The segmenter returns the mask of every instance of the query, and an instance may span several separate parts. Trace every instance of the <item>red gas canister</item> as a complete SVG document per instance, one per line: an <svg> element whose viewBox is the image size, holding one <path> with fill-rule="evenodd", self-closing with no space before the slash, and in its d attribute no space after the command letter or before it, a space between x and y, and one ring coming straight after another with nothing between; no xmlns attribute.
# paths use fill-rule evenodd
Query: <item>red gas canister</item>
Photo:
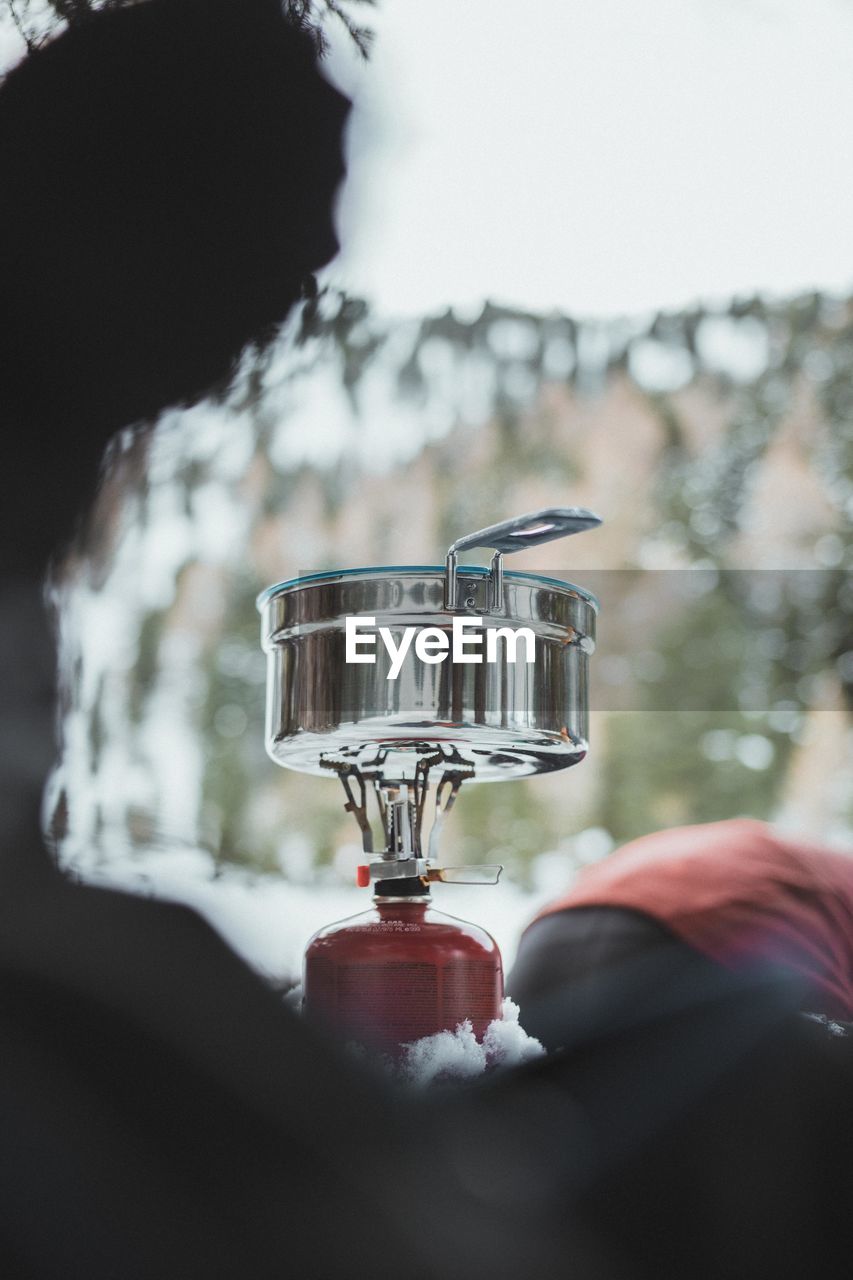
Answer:
<svg viewBox="0 0 853 1280"><path fill-rule="evenodd" d="M378 882L372 909L323 928L309 941L304 964L304 1005L306 1014L333 1029L338 1037L396 1057L402 1045L456 1026L468 1018L478 1039L482 1038L489 1023L500 1015L503 992L502 962L496 942L483 929L439 912L431 906L428 887L418 879Z"/></svg>
<svg viewBox="0 0 853 1280"><path fill-rule="evenodd" d="M304 1011L348 1039L397 1056L401 1045L470 1022L478 1038L500 1014L503 989L501 958L493 939L481 929L432 910L430 883L497 884L500 866L444 866L438 852L442 825L463 783L518 778L570 767L585 758L588 746L588 674L598 603L586 590L560 579L504 570L503 556L596 527L601 518L581 507L548 507L466 534L449 545L443 565L392 565L310 573L270 587L259 599L268 664L266 742L268 752L281 766L316 775L337 776L358 826L365 860L356 882L375 891L373 909L318 931L308 945L304 969ZM493 551L489 567L460 563L460 556L479 548ZM432 786L435 802L431 828L423 830Z"/></svg>

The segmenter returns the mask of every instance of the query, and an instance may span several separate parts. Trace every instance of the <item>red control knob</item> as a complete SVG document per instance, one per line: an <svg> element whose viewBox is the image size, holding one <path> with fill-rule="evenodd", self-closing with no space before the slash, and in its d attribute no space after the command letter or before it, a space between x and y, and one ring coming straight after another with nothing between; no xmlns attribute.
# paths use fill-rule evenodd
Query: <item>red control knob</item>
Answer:
<svg viewBox="0 0 853 1280"><path fill-rule="evenodd" d="M368 865L364 864L357 867L356 880L357 887L369 887L370 883L370 869Z"/></svg>

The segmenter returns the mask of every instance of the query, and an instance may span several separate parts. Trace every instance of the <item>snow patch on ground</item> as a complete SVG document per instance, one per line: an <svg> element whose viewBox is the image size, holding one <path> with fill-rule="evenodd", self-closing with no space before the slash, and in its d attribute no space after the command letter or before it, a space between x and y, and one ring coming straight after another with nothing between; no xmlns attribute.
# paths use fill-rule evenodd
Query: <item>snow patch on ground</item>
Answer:
<svg viewBox="0 0 853 1280"><path fill-rule="evenodd" d="M847 1025L838 1022L823 1014L807 1012L802 1015L807 1019L821 1024L832 1037L846 1037L850 1032Z"/></svg>
<svg viewBox="0 0 853 1280"><path fill-rule="evenodd" d="M540 1041L526 1033L520 1023L520 1010L511 998L507 997L502 1001L501 1016L490 1023L481 1042L476 1039L471 1022L467 1018L452 1031L446 1030L404 1045L401 1057L396 1061L384 1055L378 1057L358 1041L347 1044L347 1051L363 1062L377 1065L402 1083L420 1088L439 1083L474 1079L485 1073L516 1066L543 1056L546 1052ZM283 993L284 1002L293 1012L302 1013L303 986L298 983Z"/></svg>
<svg viewBox="0 0 853 1280"><path fill-rule="evenodd" d="M303 999L303 984L297 983L282 992L282 997L286 1006L293 1012L300 1014L302 1011Z"/></svg>
<svg viewBox="0 0 853 1280"><path fill-rule="evenodd" d="M489 1071L515 1066L544 1055L545 1051L541 1043L526 1033L520 1025L518 1007L509 997L503 1000L501 1016L490 1024L481 1043L477 1041L470 1021L466 1020L453 1031L444 1031L406 1045L396 1071L404 1082L420 1087L443 1081L473 1079Z"/></svg>

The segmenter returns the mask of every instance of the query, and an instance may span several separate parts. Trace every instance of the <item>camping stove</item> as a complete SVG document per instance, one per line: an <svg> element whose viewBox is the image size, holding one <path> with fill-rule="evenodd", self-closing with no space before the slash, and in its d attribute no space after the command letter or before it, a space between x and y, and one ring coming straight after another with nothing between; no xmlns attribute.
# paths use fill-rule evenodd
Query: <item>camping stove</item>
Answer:
<svg viewBox="0 0 853 1280"><path fill-rule="evenodd" d="M271 587L259 597L263 646L268 655L266 747L273 760L287 768L338 778L361 834L365 860L356 873L359 886L373 889L372 909L318 931L308 943L304 969L304 1010L344 1038L394 1056L409 1042L470 1021L478 1039L500 1012L503 990L502 960L494 940L477 926L440 914L430 904L431 883L496 884L501 866L443 866L438 855L441 830L463 784L508 779L567 768L583 759L588 747L588 659L593 650L597 601L588 591L554 578L504 570L503 555L597 526L600 518L580 508L556 508L525 515L463 537L450 546L444 566L387 566L308 575ZM351 645L352 619L383 637L366 656ZM490 567L459 565L459 554L481 546L494 551ZM472 642L453 648L462 621L481 638L479 662ZM423 833L427 808L433 813L428 837ZM423 632L422 643L411 645L412 634Z"/></svg>

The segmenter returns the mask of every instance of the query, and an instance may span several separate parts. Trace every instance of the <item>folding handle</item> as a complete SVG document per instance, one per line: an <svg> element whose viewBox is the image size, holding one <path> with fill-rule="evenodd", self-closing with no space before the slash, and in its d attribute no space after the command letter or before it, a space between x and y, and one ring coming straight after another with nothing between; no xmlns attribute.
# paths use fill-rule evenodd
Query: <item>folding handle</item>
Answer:
<svg viewBox="0 0 853 1280"><path fill-rule="evenodd" d="M455 555L463 551L481 547L495 550L504 554L509 553L575 534L600 525L602 521L600 517L585 508L562 508L545 509L509 519L458 539L449 548L448 555Z"/></svg>
<svg viewBox="0 0 853 1280"><path fill-rule="evenodd" d="M572 535L596 527L602 523L601 517L584 508L557 507L545 509L509 519L458 539L448 549L445 565L445 607L450 610L461 608L457 600L457 585L458 553L481 547L492 549L490 606L494 609L501 609L503 600L503 576L502 555Z"/></svg>

